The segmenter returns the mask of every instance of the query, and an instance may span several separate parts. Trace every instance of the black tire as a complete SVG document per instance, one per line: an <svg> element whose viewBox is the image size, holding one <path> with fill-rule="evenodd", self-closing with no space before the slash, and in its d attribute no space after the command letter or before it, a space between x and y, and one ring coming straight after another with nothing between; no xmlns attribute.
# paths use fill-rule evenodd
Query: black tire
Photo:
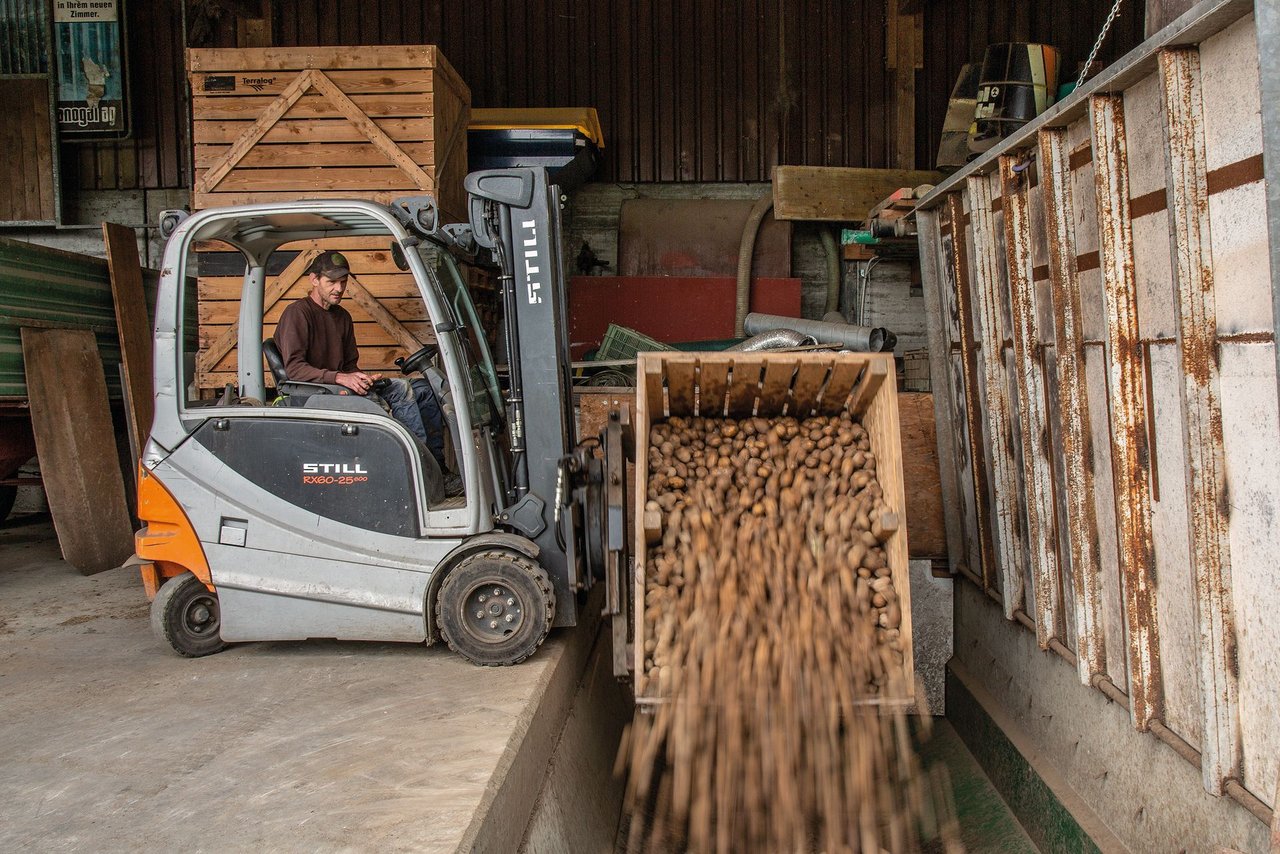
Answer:
<svg viewBox="0 0 1280 854"><path fill-rule="evenodd" d="M191 658L205 656L222 651L227 645L220 637L220 610L217 596L192 574L188 572L170 579L160 587L151 607L151 626L157 636L168 642L177 654Z"/></svg>
<svg viewBox="0 0 1280 854"><path fill-rule="evenodd" d="M555 593L547 573L536 563L525 556L505 551L490 551L469 556L452 569L444 581L437 598L435 612L440 633L450 648L477 666L503 666L517 664L534 653L546 637L554 620Z"/></svg>
<svg viewBox="0 0 1280 854"><path fill-rule="evenodd" d="M17 485L0 485L0 523L3 523L8 517L15 503L17 494Z"/></svg>

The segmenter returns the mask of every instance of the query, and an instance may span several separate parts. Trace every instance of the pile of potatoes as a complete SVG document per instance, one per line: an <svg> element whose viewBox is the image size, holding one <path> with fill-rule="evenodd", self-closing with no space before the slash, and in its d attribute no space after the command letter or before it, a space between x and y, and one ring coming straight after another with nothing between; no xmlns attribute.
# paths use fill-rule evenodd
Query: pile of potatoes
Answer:
<svg viewBox="0 0 1280 854"><path fill-rule="evenodd" d="M719 553L728 545L724 537L695 537L689 523L696 513L704 533L718 523L736 528L776 527L780 536L802 531L810 549L818 545L828 554L824 567L835 570L833 593L850 619L874 621L876 640L901 659L906 646L901 634L902 608L892 580L884 543L898 528L898 515L886 505L876 472L877 461L867 431L847 413L798 419L673 417L650 427L645 525L650 542L645 568L645 631L643 671L638 678L638 694L669 695L671 652L677 629L689 616L693 598L682 593L699 574L701 553L714 544ZM753 571L784 575L795 568L765 562L757 537L743 544L747 553L732 555ZM882 689L890 677L883 666L870 676L872 694Z"/></svg>

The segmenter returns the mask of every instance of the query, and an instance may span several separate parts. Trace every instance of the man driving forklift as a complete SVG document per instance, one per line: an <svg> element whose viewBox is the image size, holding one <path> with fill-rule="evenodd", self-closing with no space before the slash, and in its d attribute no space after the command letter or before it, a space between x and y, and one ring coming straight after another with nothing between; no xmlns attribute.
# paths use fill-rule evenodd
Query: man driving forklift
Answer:
<svg viewBox="0 0 1280 854"><path fill-rule="evenodd" d="M358 366L359 352L351 316L341 305L350 275L349 263L343 253L327 251L317 257L308 270L311 288L308 294L289 305L281 315L274 337L290 381L336 384L381 403L426 446L444 474L444 486L447 494L456 495L462 492L461 477L449 471L445 462L443 416L435 392L427 380L391 379L361 371Z"/></svg>

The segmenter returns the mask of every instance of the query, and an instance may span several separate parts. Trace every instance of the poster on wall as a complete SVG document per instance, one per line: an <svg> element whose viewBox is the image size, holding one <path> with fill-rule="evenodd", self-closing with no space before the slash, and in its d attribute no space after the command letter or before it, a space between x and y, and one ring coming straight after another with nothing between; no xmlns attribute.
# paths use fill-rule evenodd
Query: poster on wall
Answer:
<svg viewBox="0 0 1280 854"><path fill-rule="evenodd" d="M63 138L98 139L120 138L129 135L125 95L127 91L122 40L123 0L54 0L54 25L57 63L57 116L59 133Z"/></svg>

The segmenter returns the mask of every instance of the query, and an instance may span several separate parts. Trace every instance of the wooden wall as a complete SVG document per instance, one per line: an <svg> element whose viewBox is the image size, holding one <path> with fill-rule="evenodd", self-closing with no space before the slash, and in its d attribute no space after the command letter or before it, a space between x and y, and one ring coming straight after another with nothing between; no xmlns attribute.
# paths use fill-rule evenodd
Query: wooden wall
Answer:
<svg viewBox="0 0 1280 854"><path fill-rule="evenodd" d="M768 181L773 164L888 167L892 156L892 72L886 71L886 0L470 0L261 0L274 43L282 46L437 43L473 90L473 106L591 105L599 109L607 144L601 179L626 182ZM132 0L126 6L136 133L122 143L73 146L64 160L88 189L175 188L189 185L181 4L155 0ZM1065 50L1069 68L1086 54L1110 5L1109 0L1062 0L1017 4L993 0L925 0L923 67L916 72L917 165L932 162L949 91L963 62L979 59L987 42L1022 39L1053 41ZM192 45L233 47L248 29L231 11L254 3L190 2L186 24ZM1108 62L1141 41L1142 4L1126 4L1101 58Z"/></svg>

